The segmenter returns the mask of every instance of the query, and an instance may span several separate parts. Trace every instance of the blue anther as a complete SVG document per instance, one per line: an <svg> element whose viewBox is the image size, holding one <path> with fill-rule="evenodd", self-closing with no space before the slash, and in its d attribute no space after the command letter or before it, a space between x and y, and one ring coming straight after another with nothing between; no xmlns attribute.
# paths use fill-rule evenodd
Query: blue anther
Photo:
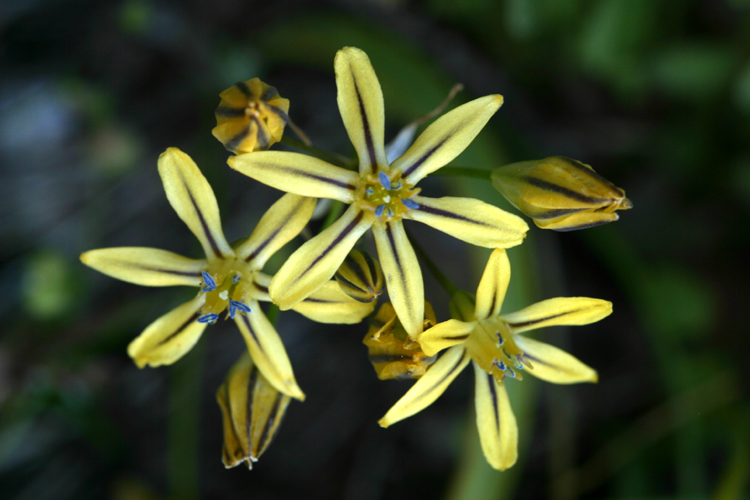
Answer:
<svg viewBox="0 0 750 500"><path fill-rule="evenodd" d="M500 332L496 332L496 337L497 335L498 341L497 346L499 347L503 346L504 342L503 338Z"/></svg>
<svg viewBox="0 0 750 500"><path fill-rule="evenodd" d="M411 209L417 209L421 206L417 203L413 200L409 198L402 198L401 200L404 206Z"/></svg>
<svg viewBox="0 0 750 500"><path fill-rule="evenodd" d="M391 207L387 208L387 215L390 217L392 217L394 214L391 208L389 208Z"/></svg>
<svg viewBox="0 0 750 500"><path fill-rule="evenodd" d="M233 283L237 283L242 279L237 275L235 275L233 278Z"/></svg>
<svg viewBox="0 0 750 500"><path fill-rule="evenodd" d="M391 189L391 185L389 177L383 172L379 172L379 180L381 184L385 189L389 190Z"/></svg>
<svg viewBox="0 0 750 500"><path fill-rule="evenodd" d="M505 372L507 368L504 362L503 361L499 361L496 365L498 368L500 370L504 372Z"/></svg>
<svg viewBox="0 0 750 500"><path fill-rule="evenodd" d="M230 300L230 305L232 305L238 310L242 312L248 313L252 312L251 311L250 307L243 303L235 300Z"/></svg>
<svg viewBox="0 0 750 500"><path fill-rule="evenodd" d="M376 217L380 217L382 216L385 209L385 205L378 205L375 210L375 215Z"/></svg>
<svg viewBox="0 0 750 500"><path fill-rule="evenodd" d="M208 272L202 271L203 284L206 285L202 289L203 292L208 292L212 291L216 289L216 282Z"/></svg>
<svg viewBox="0 0 750 500"><path fill-rule="evenodd" d="M397 190L401 188L402 186L403 185L399 182L395 183L394 182L391 186L391 190Z"/></svg>
<svg viewBox="0 0 750 500"><path fill-rule="evenodd" d="M200 317L196 320L200 323L207 324L211 324L217 321L219 317L219 315L214 313L209 313Z"/></svg>
<svg viewBox="0 0 750 500"><path fill-rule="evenodd" d="M505 373L511 378L516 378L516 374L512 369L508 369Z"/></svg>
<svg viewBox="0 0 750 500"><path fill-rule="evenodd" d="M368 187L367 189L366 187L366 195L369 195L367 196L374 194L374 190L372 188Z"/></svg>

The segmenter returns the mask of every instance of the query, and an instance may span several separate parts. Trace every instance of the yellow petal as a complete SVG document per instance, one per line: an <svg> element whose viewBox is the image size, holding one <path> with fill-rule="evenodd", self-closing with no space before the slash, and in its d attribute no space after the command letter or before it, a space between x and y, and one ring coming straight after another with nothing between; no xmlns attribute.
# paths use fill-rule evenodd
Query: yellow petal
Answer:
<svg viewBox="0 0 750 500"><path fill-rule="evenodd" d="M472 198L445 197L436 199L418 196L411 198L419 205L419 209L409 209L408 215L411 219L422 222L463 241L479 246L490 248L507 248L522 244L529 226L520 218L496 207Z"/></svg>
<svg viewBox="0 0 750 500"><path fill-rule="evenodd" d="M568 384L586 382L598 382L597 372L592 368L586 365L570 354L549 344L531 339L520 335L515 335L514 339L518 347L524 352L523 357L531 361L534 369L528 369L526 372L543 380L559 384Z"/></svg>
<svg viewBox="0 0 750 500"><path fill-rule="evenodd" d="M268 288L270 284L272 277L260 272L256 272L253 279L253 283L254 289L252 298L255 300L262 301L271 302L271 298L268 294Z"/></svg>
<svg viewBox="0 0 750 500"><path fill-rule="evenodd" d="M450 319L424 331L419 335L417 339L422 349L427 356L433 356L442 350L465 342L476 325L476 322L465 322L454 319Z"/></svg>
<svg viewBox="0 0 750 500"><path fill-rule="evenodd" d="M329 198L341 201L345 203L350 203L354 200L356 187L360 177L354 172L332 165L322 160L309 156L297 153L270 151L263 151L244 154L230 157L228 163L230 167L258 181L280 190L304 196L319 198Z"/></svg>
<svg viewBox="0 0 750 500"><path fill-rule="evenodd" d="M315 199L292 194L285 194L267 210L250 237L236 250L237 258L246 261L255 269L262 269L269 257L300 233L310 219L316 204Z"/></svg>
<svg viewBox="0 0 750 500"><path fill-rule="evenodd" d="M542 229L550 229L562 232L566 232L594 227L619 220L619 216L617 213L597 212L581 212L559 217L543 219L539 218L534 219L535 224Z"/></svg>
<svg viewBox="0 0 750 500"><path fill-rule="evenodd" d="M472 363L475 371L475 403L477 423L482 449L487 462L494 468L498 470L504 470L514 465L517 459L518 451L518 428L505 387L498 384L494 377L483 370L476 363Z"/></svg>
<svg viewBox="0 0 750 500"><path fill-rule="evenodd" d="M376 302L364 303L355 300L345 293L336 281L330 281L295 306L293 310L317 322L335 324L355 324L360 322L373 311Z"/></svg>
<svg viewBox="0 0 750 500"><path fill-rule="evenodd" d="M402 156L392 163L392 167L402 171L406 182L413 185L429 174L444 166L458 156L473 140L503 103L503 97L499 95L489 95L472 101L456 108L439 118L425 130Z"/></svg>
<svg viewBox="0 0 750 500"><path fill-rule="evenodd" d="M480 320L499 315L509 283L511 271L507 254L504 249L495 249L491 255L486 266L477 290L475 312L475 317Z"/></svg>
<svg viewBox="0 0 750 500"><path fill-rule="evenodd" d="M389 297L404 328L413 339L422 331L424 315L424 294L422 274L416 255L405 233L402 220L392 220L384 224L373 226L373 231Z"/></svg>
<svg viewBox="0 0 750 500"><path fill-rule="evenodd" d="M549 326L560 325L586 325L600 320L612 314L612 303L605 300L582 297L549 299L535 304L513 313L502 315L502 319L508 324L512 332L517 333Z"/></svg>
<svg viewBox="0 0 750 500"><path fill-rule="evenodd" d="M271 281L269 291L271 298L283 311L291 308L331 279L340 265L359 238L371 226L371 218L356 206L351 206L335 223L307 242L294 252Z"/></svg>
<svg viewBox="0 0 750 500"><path fill-rule="evenodd" d="M360 163L360 173L367 174L378 170L378 165L384 166L388 165L384 148L384 107L382 91L376 75L368 57L362 50L352 47L345 47L337 52L334 63L338 93L337 100L342 119L351 141L357 152Z"/></svg>
<svg viewBox="0 0 750 500"><path fill-rule="evenodd" d="M447 388L454 379L466 366L471 359L463 346L455 346L444 353L409 390L386 414L378 423L383 427L387 427L399 421L414 415L434 402Z"/></svg>
<svg viewBox="0 0 750 500"><path fill-rule="evenodd" d="M169 148L159 156L158 167L168 200L176 212L200 241L209 260L233 256L234 252L226 241L222 230L218 207L214 193L209 184L195 163L188 155L176 148Z"/></svg>
<svg viewBox="0 0 750 500"><path fill-rule="evenodd" d="M205 294L199 293L196 298L179 306L150 324L128 347L128 353L138 367L142 368L147 365L154 367L171 364L178 360L196 344L207 325L197 322L201 308L205 301Z"/></svg>
<svg viewBox="0 0 750 500"><path fill-rule="evenodd" d="M271 385L281 392L301 401L305 400L305 395L298 386L293 373L292 367L282 341L274 327L266 317L257 301L251 300L247 305L252 309L250 313L236 315L235 320L244 338L253 361Z"/></svg>
<svg viewBox="0 0 750 500"><path fill-rule="evenodd" d="M145 286L173 286L177 285L200 286L202 278L201 273L207 266L206 261L190 259L168 251L158 249L139 247L118 247L92 250L84 253L80 256L81 261L88 266L104 274L127 282Z"/></svg>
<svg viewBox="0 0 750 500"><path fill-rule="evenodd" d="M252 463L256 461L266 449L278 430L291 398L278 392L259 371L246 351L230 370L224 382L217 391L216 396L222 412L224 433L224 441L222 460L227 469L244 463L252 470Z"/></svg>

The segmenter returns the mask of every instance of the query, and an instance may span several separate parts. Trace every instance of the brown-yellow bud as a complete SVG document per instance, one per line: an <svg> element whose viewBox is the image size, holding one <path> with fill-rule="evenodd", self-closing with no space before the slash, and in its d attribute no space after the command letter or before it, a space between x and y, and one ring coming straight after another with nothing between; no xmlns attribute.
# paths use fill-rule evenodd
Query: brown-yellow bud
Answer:
<svg viewBox="0 0 750 500"><path fill-rule="evenodd" d="M624 210L632 208L632 202L625 196L625 192L595 172L591 167L576 160L560 156L556 156L539 160L520 162L501 167L493 171L491 175L493 184L509 202L532 219L538 227L560 231L570 231L592 227L618 220L617 210Z"/></svg>
<svg viewBox="0 0 750 500"><path fill-rule="evenodd" d="M368 303L375 301L384 289L384 278L379 262L363 251L353 249L347 256L336 273L335 278L344 292L351 297L359 302Z"/></svg>
<svg viewBox="0 0 750 500"><path fill-rule="evenodd" d="M289 100L280 97L276 89L264 83L257 78L240 82L220 94L221 101L215 112L217 125L211 132L225 147L228 151L239 154L268 149L272 145L281 140L284 129L288 121Z"/></svg>

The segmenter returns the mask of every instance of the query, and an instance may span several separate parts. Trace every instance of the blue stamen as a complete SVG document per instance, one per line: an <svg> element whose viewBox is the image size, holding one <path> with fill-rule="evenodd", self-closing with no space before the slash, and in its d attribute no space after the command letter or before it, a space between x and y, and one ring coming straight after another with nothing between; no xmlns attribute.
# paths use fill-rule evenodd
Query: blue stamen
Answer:
<svg viewBox="0 0 750 500"><path fill-rule="evenodd" d="M242 311L240 312L250 313L251 311L250 307L243 303L235 300L230 300L230 306L234 306L237 310Z"/></svg>
<svg viewBox="0 0 750 500"><path fill-rule="evenodd" d="M392 190L397 190L401 188L402 186L403 185L399 182L392 184L391 189Z"/></svg>
<svg viewBox="0 0 750 500"><path fill-rule="evenodd" d="M235 275L233 278L233 283L237 283L242 279L237 275Z"/></svg>
<svg viewBox="0 0 750 500"><path fill-rule="evenodd" d="M383 172L379 172L379 180L381 184L385 189L389 190L391 189L391 185L389 177Z"/></svg>
<svg viewBox="0 0 750 500"><path fill-rule="evenodd" d="M366 195L369 195L367 196L374 194L374 190L372 188L368 187L367 189L366 187Z"/></svg>
<svg viewBox="0 0 750 500"><path fill-rule="evenodd" d="M210 324L214 323L218 320L219 316L219 315L214 313L210 313L199 317L197 320L200 323L206 324Z"/></svg>
<svg viewBox="0 0 750 500"><path fill-rule="evenodd" d="M208 292L216 290L216 283L210 274L205 271L202 271L203 284L205 285L201 292Z"/></svg>
<svg viewBox="0 0 750 500"><path fill-rule="evenodd" d="M512 369L508 369L507 372L504 372L511 378L516 378L516 374L515 373Z"/></svg>
<svg viewBox="0 0 750 500"><path fill-rule="evenodd" d="M499 370L505 372L507 368L504 362L503 361L499 361L496 365Z"/></svg>
<svg viewBox="0 0 750 500"><path fill-rule="evenodd" d="M378 205L375 210L375 215L376 217L380 217L382 216L385 209L385 205Z"/></svg>
<svg viewBox="0 0 750 500"><path fill-rule="evenodd" d="M503 338L500 332L496 332L496 335L498 339L497 347L499 347L503 346L504 342Z"/></svg>
<svg viewBox="0 0 750 500"><path fill-rule="evenodd" d="M404 206L411 209L417 209L421 206L417 203L413 200L409 198L402 198L401 200Z"/></svg>
<svg viewBox="0 0 750 500"><path fill-rule="evenodd" d="M390 216L391 218L394 214L391 208L389 208L391 207L387 208L389 218Z"/></svg>

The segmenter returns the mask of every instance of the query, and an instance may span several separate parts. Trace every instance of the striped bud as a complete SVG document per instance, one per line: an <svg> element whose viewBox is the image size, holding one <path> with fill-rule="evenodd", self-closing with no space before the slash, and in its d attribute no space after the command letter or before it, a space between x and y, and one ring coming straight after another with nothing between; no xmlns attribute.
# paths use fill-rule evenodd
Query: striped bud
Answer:
<svg viewBox="0 0 750 500"><path fill-rule="evenodd" d="M217 391L216 396L223 415L224 441L222 460L226 468L231 468L245 462L249 470L269 445L279 428L291 397L278 392L265 378L254 365L246 351L230 370L224 382Z"/></svg>
<svg viewBox="0 0 750 500"><path fill-rule="evenodd" d="M289 100L280 97L276 89L262 82L257 77L243 82L239 82L220 94L221 101L215 112L217 125L211 132L225 147L228 151L239 154L268 149L272 145L281 140L288 118Z"/></svg>
<svg viewBox="0 0 750 500"><path fill-rule="evenodd" d="M359 302L368 303L375 301L384 289L384 277L379 263L365 252L355 249L353 249L347 256L335 274L335 278L344 292L351 297Z"/></svg>
<svg viewBox="0 0 750 500"><path fill-rule="evenodd" d="M429 357L424 354L419 343L410 338L399 321L391 303L384 303L377 314L371 321L369 330L363 341L368 348L368 356L380 380L418 378L422 376L430 365L436 360L436 356ZM425 302L425 308L423 328L427 330L436 324L436 318L430 303Z"/></svg>
<svg viewBox="0 0 750 500"><path fill-rule="evenodd" d="M556 156L540 160L520 162L501 167L493 171L491 175L493 184L503 195L506 199L525 214L533 219L538 227L559 231L569 231L593 227L618 220L619 216L615 211L633 208L631 201L625 197L625 192L595 172L590 166L566 157Z"/></svg>

